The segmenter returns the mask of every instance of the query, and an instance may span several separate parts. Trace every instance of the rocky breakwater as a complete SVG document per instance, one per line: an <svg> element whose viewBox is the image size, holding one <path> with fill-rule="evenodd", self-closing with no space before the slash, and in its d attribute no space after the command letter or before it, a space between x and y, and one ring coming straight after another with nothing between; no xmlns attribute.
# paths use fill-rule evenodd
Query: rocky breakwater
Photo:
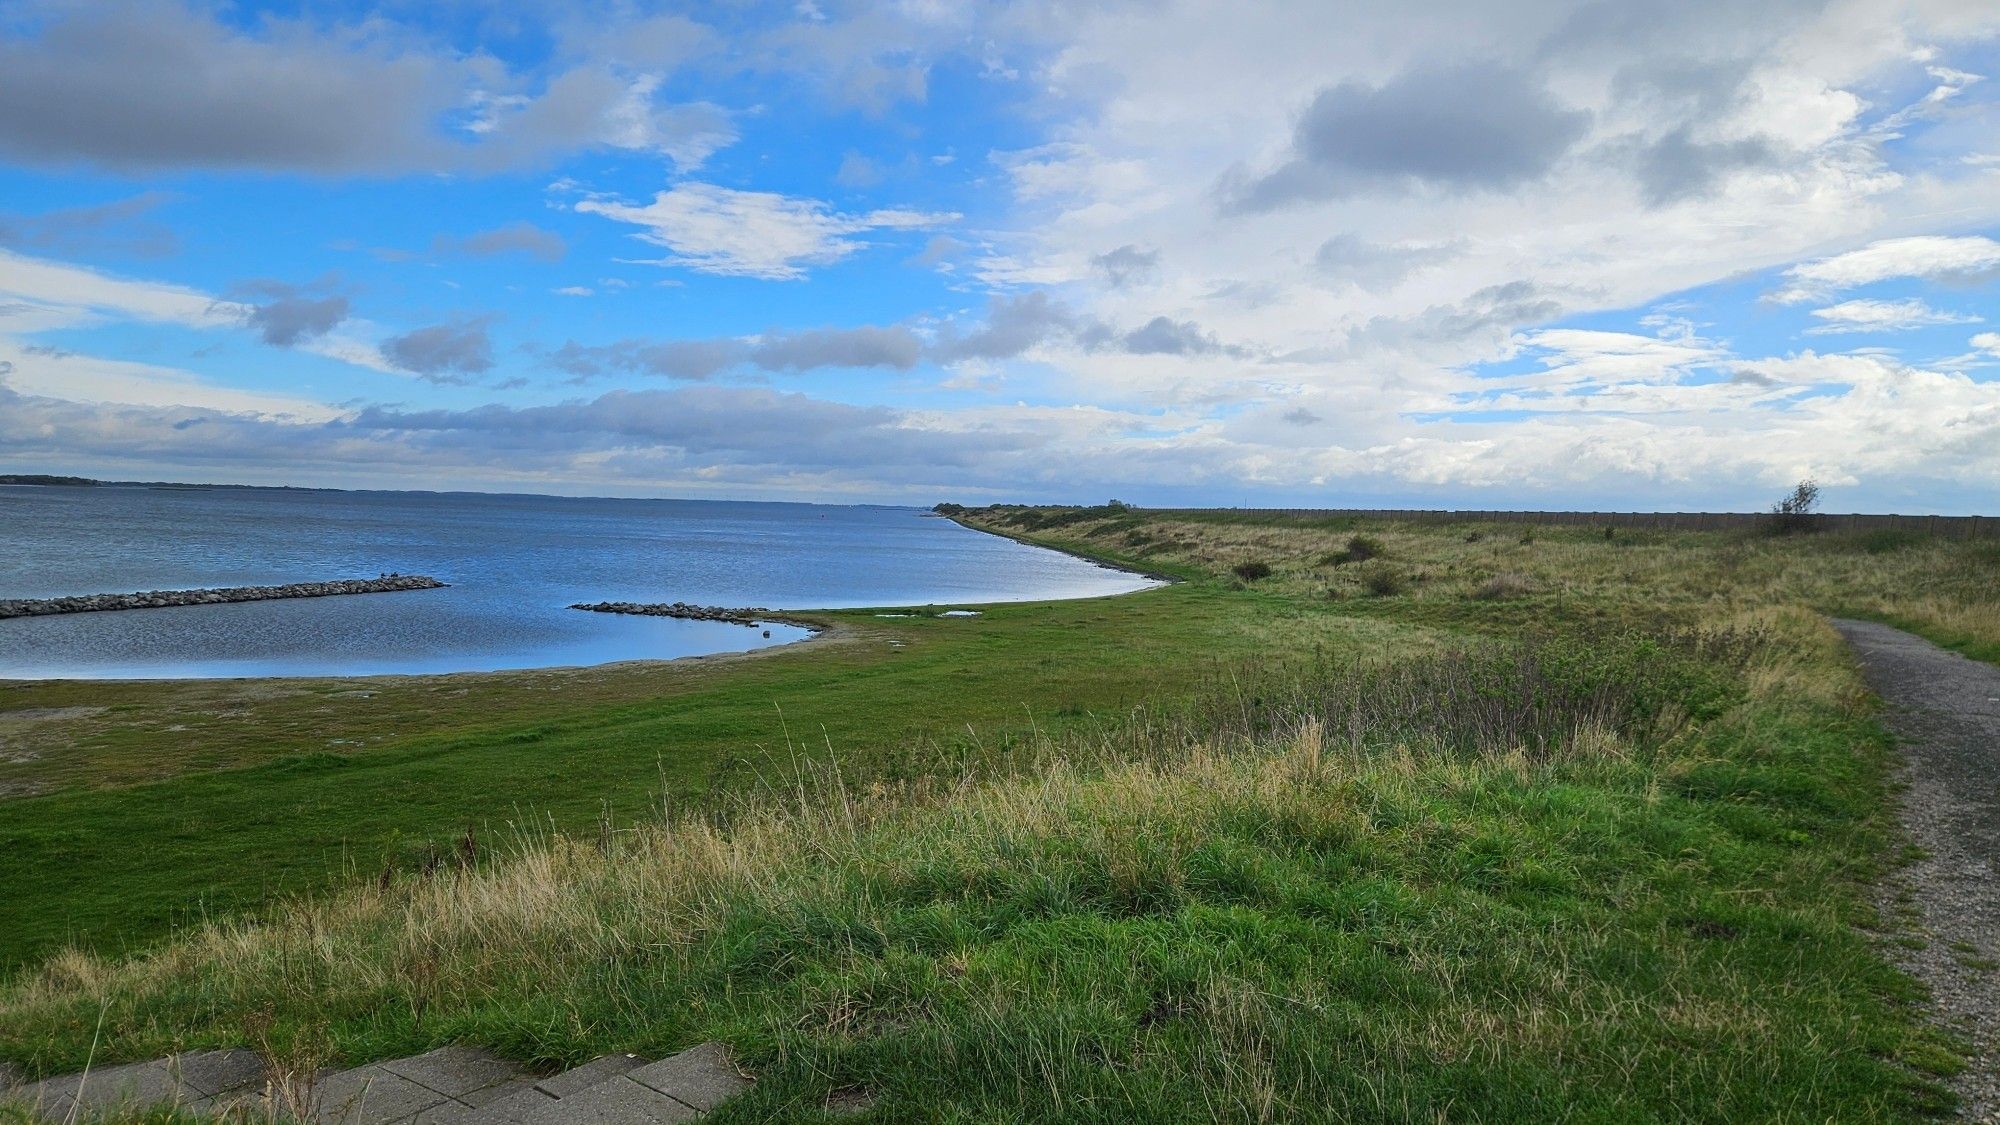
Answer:
<svg viewBox="0 0 2000 1125"><path fill-rule="evenodd" d="M683 602L663 603L601 602L572 604L569 608L593 612L674 618L684 620L709 621L751 626L772 622L786 623L817 630L816 624L762 608L732 608L695 605Z"/></svg>
<svg viewBox="0 0 2000 1125"><path fill-rule="evenodd" d="M71 596L47 599L0 600L0 619L76 613L157 608L434 589L447 585L428 576L388 574L375 578L277 585Z"/></svg>

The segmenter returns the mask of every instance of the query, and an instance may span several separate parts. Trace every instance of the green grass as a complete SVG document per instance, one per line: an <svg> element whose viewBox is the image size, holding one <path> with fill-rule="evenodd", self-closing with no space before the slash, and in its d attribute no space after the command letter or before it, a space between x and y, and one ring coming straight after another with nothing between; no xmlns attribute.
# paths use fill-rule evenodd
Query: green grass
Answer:
<svg viewBox="0 0 2000 1125"><path fill-rule="evenodd" d="M1318 566L1356 530L1167 518L1107 509L1001 530L1186 578L1154 593L1097 602L992 608L978 619L872 620L855 643L585 685L573 706L556 678L494 678L429 732L348 751L213 768L190 756L175 776L134 786L74 772L62 792L0 806L36 850L0 887L40 911L95 910L97 947L143 942L137 956L62 954L0 988L0 1055L45 1073L76 1066L100 1026L107 1059L248 1042L304 1068L468 1041L548 1064L726 1039L760 1078L719 1120L815 1120L835 1092L865 1090L882 1120L1915 1120L1950 1108L1935 1079L1961 1065L1953 1044L1920 1024L1917 991L1881 954L1898 933L1875 915L1872 883L1902 851L1887 805L1888 747L1839 641L1811 610L1838 599L1983 629L1982 561L1945 546L1568 532L1467 540L1465 529L1365 528L1408 584L1373 595L1359 566ZM258 913L162 938L191 892L212 880ZM512 821L468 868L447 858L466 825ZM1481 595L1496 573L1526 580L1506 598ZM1249 583L1229 571L1253 558L1273 571Z"/></svg>
<svg viewBox="0 0 2000 1125"><path fill-rule="evenodd" d="M719 1120L811 1119L836 1091L864 1090L888 1120L1510 1120L1558 1115L1572 1120L1903 1120L1947 1104L1927 1077L1956 1058L1910 1018L1911 989L1869 940L1868 885L1892 839L1882 813L1884 744L1865 714L1812 694L1759 697L1739 664L1617 633L1512 658L1429 659L1372 673L1331 666L1295 682L1254 684L1255 710L1229 722L1045 736L971 786L914 779L880 790L820 770L806 794L751 803L727 819L686 818L598 838L534 839L489 871L445 869L299 907L268 927L217 927L133 962L60 959L0 1002L0 1051L45 1070L71 1066L100 1025L112 1058L209 1043L258 1042L283 1059L360 1061L465 1039L555 1064L613 1049L657 1053L714 1037L733 1043L760 1083ZM1480 722L1478 692L1436 706L1464 676L1529 675L1552 735L1529 753ZM1801 655L1737 649L1767 673L1823 670L1832 648L1816 644ZM1338 736L1347 707L1370 716L1356 737ZM1706 700L1676 718L1677 698Z"/></svg>
<svg viewBox="0 0 2000 1125"><path fill-rule="evenodd" d="M279 896L367 878L472 831L484 838L520 822L581 829L606 816L626 822L666 804L700 802L717 776L744 774L763 752L862 753L959 738L999 740L1036 726L1057 728L1128 710L1156 693L1172 693L1261 647L1289 616L1285 606L1206 586L1181 585L1131 597L1074 603L987 607L980 618L878 619L865 614L827 615L860 634L852 641L713 664L512 676L345 682L272 699L265 715L255 694L223 704L250 731L223 750L170 729L188 718L183 686L207 709L229 685L115 685L119 725L105 729L117 751L70 753L49 776L69 786L44 796L0 802L0 966L20 965L69 944L110 951L158 940L186 921L257 906ZM299 724L299 698L321 700L359 684L380 695L351 702L357 717L327 716L312 751L296 740L261 754L253 732ZM16 685L9 695L13 706L61 707L92 698L88 684ZM1351 649L1404 643L1410 632L1383 628L1324 632L1324 644ZM122 785L134 757L144 758L160 780ZM218 753L236 766L207 769Z"/></svg>

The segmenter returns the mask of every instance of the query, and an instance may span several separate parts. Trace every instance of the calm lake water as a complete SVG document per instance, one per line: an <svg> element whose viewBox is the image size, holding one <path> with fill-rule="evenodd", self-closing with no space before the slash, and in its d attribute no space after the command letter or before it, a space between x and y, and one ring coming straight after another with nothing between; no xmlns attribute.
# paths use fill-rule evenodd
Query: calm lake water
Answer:
<svg viewBox="0 0 2000 1125"><path fill-rule="evenodd" d="M587 664L741 651L799 639L805 631L772 624L769 639L747 626L589 613L565 608L578 601L620 600L797 609L948 605L1098 596L1144 588L1148 580L968 529L908 508L450 494L0 486L0 599L315 581L395 572L430 575L452 585L440 590L0 620L0 678L104 678L431 673Z"/></svg>

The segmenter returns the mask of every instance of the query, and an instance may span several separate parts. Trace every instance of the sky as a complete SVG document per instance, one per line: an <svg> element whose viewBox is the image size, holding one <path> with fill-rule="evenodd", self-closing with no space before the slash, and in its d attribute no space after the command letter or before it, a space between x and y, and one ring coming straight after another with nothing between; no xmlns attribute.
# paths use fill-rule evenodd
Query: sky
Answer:
<svg viewBox="0 0 2000 1125"><path fill-rule="evenodd" d="M1504 0L879 2L245 4L0 1L0 471L247 483L893 503L1122 500L1151 505L1758 510L1810 477L1830 510L2000 513L2000 5L1990 0Z"/></svg>

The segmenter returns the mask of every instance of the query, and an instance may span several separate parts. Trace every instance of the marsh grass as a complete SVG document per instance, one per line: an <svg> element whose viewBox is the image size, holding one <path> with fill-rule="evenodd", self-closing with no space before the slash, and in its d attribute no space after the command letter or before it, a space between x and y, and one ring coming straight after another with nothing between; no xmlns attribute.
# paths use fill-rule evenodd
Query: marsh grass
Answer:
<svg viewBox="0 0 2000 1125"><path fill-rule="evenodd" d="M1275 575L1260 586L1271 593L1334 599L1345 612L1365 612L1381 565L1321 567L1364 537L1403 567L1412 580L1402 592L1396 612L1402 620L1447 621L1469 628L1511 627L1514 619L1470 609L1463 604L1485 598L1574 617L1689 618L1723 606L1790 604L1889 621L1983 659L2000 659L2000 545L1893 533L1783 535L1734 532L1624 530L1611 539L1587 527L1540 527L1521 537L1498 525L1415 525L1341 518L1320 524L1243 515L1189 517L1167 511L1146 517L1127 509L1108 523L1080 517L1038 536L1045 542L1098 553L1109 529L1144 527L1152 538L1129 556L1139 565L1223 569L1253 557L1273 565ZM1490 587L1503 576L1509 589L1504 598Z"/></svg>

